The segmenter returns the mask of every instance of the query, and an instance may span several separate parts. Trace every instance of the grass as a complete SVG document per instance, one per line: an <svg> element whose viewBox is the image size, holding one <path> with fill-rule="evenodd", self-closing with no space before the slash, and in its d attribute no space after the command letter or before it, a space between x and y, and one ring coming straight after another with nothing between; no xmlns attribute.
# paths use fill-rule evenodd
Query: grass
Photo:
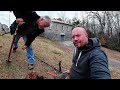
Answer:
<svg viewBox="0 0 120 90"><path fill-rule="evenodd" d="M49 79L50 79L54 78L47 74L47 70L48 71L54 72L54 70L46 65L40 62L40 60L43 60L49 64L57 68L58 68L58 65L59 61L62 61L62 69L68 69L70 68L70 64L72 60L72 54L70 52L66 51L65 52L65 48L61 48L59 44L57 42L49 40L45 38L41 37L37 37L33 43L32 44L32 45L34 49L35 56L39 58L40 59L36 59L35 57L35 69L33 70L37 71L37 73L46 77ZM8 54L10 47L12 39L12 36L9 34L7 34L3 36L0 36L0 44L2 44L2 47L0 47L0 74L0 78L7 79L21 79L25 77L28 73L29 71L27 67L27 63L26 50L23 50L21 49L23 44L24 44L23 40L21 37L18 44L19 48L18 48L16 53L11 53L10 61L11 59L12 63L10 65L6 65L6 61L8 57Z"/></svg>
<svg viewBox="0 0 120 90"><path fill-rule="evenodd" d="M10 70L14 71L15 70L16 72L16 65L12 64L8 65L6 65L5 68L6 70Z"/></svg>
<svg viewBox="0 0 120 90"><path fill-rule="evenodd" d="M53 41L42 37L38 37L33 41L32 46L33 46L35 55L37 58L35 58L35 67L34 71L36 71L40 76L42 75L46 77L48 79L53 79L53 77L52 76L47 74L48 70L50 72L55 72L55 70L54 70L45 64L40 61L43 60L49 64L57 68L58 68L58 65L59 61L62 61L62 70L65 69L69 69L72 63L72 53L70 49L66 48L58 43L59 42ZM29 72L30 72L27 67L27 62L26 51L21 49L24 43L21 37L18 44L19 46L16 53L11 53L11 55L10 60L12 61L11 65L6 65L6 61L8 56L8 54L12 39L12 36L9 34L7 34L3 36L0 36L0 45L1 43L2 47L0 47L0 79L24 79ZM111 74L113 79L119 79L120 77L120 70L116 68L109 66L110 68ZM38 58L40 59L37 59Z"/></svg>

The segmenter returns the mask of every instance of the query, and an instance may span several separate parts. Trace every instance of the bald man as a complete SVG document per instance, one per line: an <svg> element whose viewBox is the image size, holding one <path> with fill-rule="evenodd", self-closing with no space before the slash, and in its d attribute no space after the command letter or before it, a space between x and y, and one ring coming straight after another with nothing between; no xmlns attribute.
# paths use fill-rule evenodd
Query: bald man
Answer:
<svg viewBox="0 0 120 90"><path fill-rule="evenodd" d="M72 39L73 43L76 48L75 48L73 57L71 69L64 72L63 73L62 75L66 75L65 73L68 73L68 77L67 75L66 79L68 78L71 79L111 79L110 71L108 67L108 60L107 56L104 51L101 50L101 48L99 40L96 38L89 38L87 33L85 29L81 27L77 27L72 30Z"/></svg>

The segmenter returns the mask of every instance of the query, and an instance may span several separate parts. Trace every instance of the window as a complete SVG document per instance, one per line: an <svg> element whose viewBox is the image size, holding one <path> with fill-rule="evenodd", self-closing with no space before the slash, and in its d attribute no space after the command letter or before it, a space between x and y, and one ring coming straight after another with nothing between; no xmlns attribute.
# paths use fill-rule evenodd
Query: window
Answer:
<svg viewBox="0 0 120 90"><path fill-rule="evenodd" d="M64 31L64 28L62 24L62 31Z"/></svg>
<svg viewBox="0 0 120 90"><path fill-rule="evenodd" d="M49 28L52 29L53 29L53 24L52 22Z"/></svg>

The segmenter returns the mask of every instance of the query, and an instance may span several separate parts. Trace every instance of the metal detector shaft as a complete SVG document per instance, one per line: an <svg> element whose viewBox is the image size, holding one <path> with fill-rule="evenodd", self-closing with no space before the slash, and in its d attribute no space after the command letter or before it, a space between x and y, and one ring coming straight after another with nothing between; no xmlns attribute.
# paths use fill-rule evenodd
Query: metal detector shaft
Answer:
<svg viewBox="0 0 120 90"><path fill-rule="evenodd" d="M18 29L18 25L17 24L16 30L14 34L12 42L10 48L8 57L7 61L10 62L10 57L13 45L15 38L17 34Z"/></svg>

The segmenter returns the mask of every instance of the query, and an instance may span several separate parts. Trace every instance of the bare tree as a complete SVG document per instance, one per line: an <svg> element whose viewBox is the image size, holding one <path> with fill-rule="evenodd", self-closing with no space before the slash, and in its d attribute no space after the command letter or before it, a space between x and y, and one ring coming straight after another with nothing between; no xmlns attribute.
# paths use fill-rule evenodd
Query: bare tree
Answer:
<svg viewBox="0 0 120 90"><path fill-rule="evenodd" d="M67 19L66 12L67 11L60 11L56 14L58 14L58 17L62 19L62 21L66 22L68 18Z"/></svg>
<svg viewBox="0 0 120 90"><path fill-rule="evenodd" d="M105 15L106 13L106 22L105 20L106 24L106 28L107 26L106 30L109 37L110 39L112 37L113 33L112 34L113 30L113 24L112 24L114 19L113 18L113 11L106 11Z"/></svg>
<svg viewBox="0 0 120 90"><path fill-rule="evenodd" d="M88 16L91 18L95 18L94 19L96 18L98 21L100 25L100 33L103 34L104 34L105 26L106 22L105 24L105 15L106 11L102 12L94 11L95 12L91 11L90 11Z"/></svg>
<svg viewBox="0 0 120 90"><path fill-rule="evenodd" d="M120 44L120 11L114 11L113 16L114 14L114 20L113 24L114 22L114 26L116 33L117 39L117 43Z"/></svg>

